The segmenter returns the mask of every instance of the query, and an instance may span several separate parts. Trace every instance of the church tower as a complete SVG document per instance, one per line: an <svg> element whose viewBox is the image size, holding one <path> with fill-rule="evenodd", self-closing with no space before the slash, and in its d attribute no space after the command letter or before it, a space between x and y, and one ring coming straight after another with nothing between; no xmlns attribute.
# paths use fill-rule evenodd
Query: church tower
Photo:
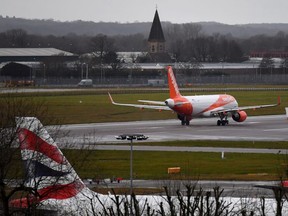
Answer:
<svg viewBox="0 0 288 216"><path fill-rule="evenodd" d="M161 53L165 52L165 40L161 24L158 13L157 8L154 17L148 40L149 49L149 53Z"/></svg>
<svg viewBox="0 0 288 216"><path fill-rule="evenodd" d="M171 62L171 59L169 55L166 51L165 44L165 39L161 24L158 13L157 8L156 10L151 28L148 40L148 46L149 48L148 53L148 57L150 62L159 62L166 63Z"/></svg>

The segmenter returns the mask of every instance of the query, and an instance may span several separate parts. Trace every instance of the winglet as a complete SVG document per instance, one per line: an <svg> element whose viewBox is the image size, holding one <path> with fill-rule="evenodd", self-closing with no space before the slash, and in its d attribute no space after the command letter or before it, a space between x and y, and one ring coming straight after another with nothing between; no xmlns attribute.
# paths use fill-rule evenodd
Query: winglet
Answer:
<svg viewBox="0 0 288 216"><path fill-rule="evenodd" d="M108 92L109 97L112 104L116 104L115 103L110 93Z"/></svg>
<svg viewBox="0 0 288 216"><path fill-rule="evenodd" d="M281 105L281 98L282 97L278 96L278 101L277 105Z"/></svg>
<svg viewBox="0 0 288 216"><path fill-rule="evenodd" d="M170 98L174 98L182 95L180 94L176 80L171 66L169 66L167 67L168 75L168 82L170 93Z"/></svg>

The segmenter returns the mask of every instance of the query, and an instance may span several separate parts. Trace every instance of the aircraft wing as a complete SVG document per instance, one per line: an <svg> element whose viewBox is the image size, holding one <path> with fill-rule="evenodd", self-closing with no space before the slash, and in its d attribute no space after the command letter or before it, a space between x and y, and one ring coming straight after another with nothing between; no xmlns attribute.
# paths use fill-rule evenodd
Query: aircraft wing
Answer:
<svg viewBox="0 0 288 216"><path fill-rule="evenodd" d="M212 114L216 114L228 112L233 112L241 110L257 109L264 108L273 107L277 106L281 104L281 100L279 96L278 98L278 102L277 104L273 104L261 105L249 106L237 107L229 109L223 109L225 108L221 109L221 108L216 110L212 110L211 113Z"/></svg>
<svg viewBox="0 0 288 216"><path fill-rule="evenodd" d="M274 190L280 190L287 193L288 192L288 188L286 187L281 186L279 185L280 186L274 185L255 185L254 187L267 189Z"/></svg>
<svg viewBox="0 0 288 216"><path fill-rule="evenodd" d="M114 101L111 95L109 94L111 93L108 93L111 103L115 105L123 106L136 107L142 109L148 109L163 110L168 110L172 111L171 110L169 107L165 106L164 107L165 103L163 102L164 105L163 106L159 105L148 105L142 104L144 105L140 104L126 104L114 102ZM141 102L143 102L142 100Z"/></svg>
<svg viewBox="0 0 288 216"><path fill-rule="evenodd" d="M166 105L165 102L161 101L157 101L143 100L137 100L140 102L149 104L160 105L165 106Z"/></svg>
<svg viewBox="0 0 288 216"><path fill-rule="evenodd" d="M251 106L238 107L239 110L243 110L254 109L265 108L270 107L274 107L280 105L280 103L276 104L263 105Z"/></svg>

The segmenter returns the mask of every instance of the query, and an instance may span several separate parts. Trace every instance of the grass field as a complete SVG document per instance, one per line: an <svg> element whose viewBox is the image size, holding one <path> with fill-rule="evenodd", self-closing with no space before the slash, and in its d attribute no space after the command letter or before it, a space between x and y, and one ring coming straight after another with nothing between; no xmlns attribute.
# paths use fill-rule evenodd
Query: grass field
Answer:
<svg viewBox="0 0 288 216"><path fill-rule="evenodd" d="M207 180L211 179L216 180L278 180L287 178L288 162L287 155L271 154L255 154L233 153L225 153L225 159L221 159L221 153L184 152L164 152L142 151L134 151L133 156L133 175L134 179L147 179L162 180L169 179L192 180ZM72 150L64 149L63 152L81 178L98 179L114 178L121 177L125 179L130 179L130 151L124 151L85 150ZM14 157L14 162L13 169L9 169L9 177L14 178L23 172L23 165L20 159L20 150ZM180 167L182 171L178 174L168 174L168 167Z"/></svg>
<svg viewBox="0 0 288 216"><path fill-rule="evenodd" d="M225 159L221 159L220 153L157 152L134 152L134 177L138 179L165 179L169 178L186 179L214 179L237 180L277 180L281 177L285 176L286 170L286 155L260 154L225 154ZM140 110L136 108L122 107L112 105L109 100L107 93L103 94L96 93L92 91L83 91L81 92L51 93L23 94L8 94L9 99L32 97L37 101L44 101L48 111L46 115L53 118L52 124L88 123L101 122L113 122L141 120L164 119L176 118L174 113L168 112L160 112L153 110ZM118 177L129 178L129 151L102 151L68 150L64 150L64 153L73 165L75 161L75 168L82 178L105 178ZM287 91L233 91L224 93L233 95L241 106L277 103L277 97L280 96L282 102L280 106L272 108L254 110L248 111L248 115L256 115L285 114L285 109L283 108L288 107L287 95ZM276 148L287 149L288 142L230 142L182 141L184 142L144 143L147 145L171 145L194 146L232 147L259 148ZM168 93L153 93L149 92L137 93L133 92L124 94L113 89L113 97L115 101L123 103L136 103L138 99L157 100L162 101L168 98ZM181 166L181 174L170 176L167 173L167 168L176 166ZM191 95L212 94L213 92L206 93L200 92L182 94L184 95Z"/></svg>
<svg viewBox="0 0 288 216"><path fill-rule="evenodd" d="M70 123L76 123L80 121L89 122L112 122L123 121L146 120L161 119L176 118L172 112L166 111L159 112L154 110L140 110L135 108L115 106L110 103L107 95L99 95L95 96L91 95L83 95L79 96L71 96L52 98L46 99L52 112L56 111L62 116L70 116L75 122ZM287 104L287 92L264 92L261 91L257 92L233 92L234 97L236 97L240 106L277 103L277 98L279 94L283 100L282 105L276 108L270 108L252 111L254 110L247 111L248 115L282 114L284 114L284 108ZM138 99L154 100L163 101L168 98L168 95L164 93L155 93L153 94L118 94L112 95L115 101L118 101L122 103L137 103ZM65 114L60 112L61 109L65 110ZM65 105L67 109L63 109Z"/></svg>
<svg viewBox="0 0 288 216"><path fill-rule="evenodd" d="M176 118L175 114L169 111L165 111L159 112L155 110L140 110L136 108L128 107L115 106L111 104L107 93L103 94L97 94L92 91L88 92L82 92L50 93L44 93L35 95L27 94L22 94L20 97L35 97L36 100L45 102L48 111L47 116L51 116L55 121L51 123L59 124L82 123L109 122L113 122L143 120L168 119ZM287 91L234 91L225 93L233 95L237 100L240 106L256 105L277 103L277 97L280 96L282 102L280 106L266 109L251 110L247 111L248 115L285 114L285 109L284 108L288 106L287 96ZM145 93L140 93L122 94L114 90L112 95L115 101L123 103L137 103L137 100L142 99L163 101L169 97L168 93L149 93L149 90ZM191 93L184 93L190 95L213 94L214 92L205 93L201 92L195 92ZM8 97L19 97L20 94L12 94Z"/></svg>
<svg viewBox="0 0 288 216"><path fill-rule="evenodd" d="M288 149L288 140L286 141L236 141L232 141L212 140L214 141L208 140L189 140L185 141L176 141L156 142L145 142L145 145L158 146L176 146L197 147L214 147L233 148L257 148L278 149ZM139 142L134 142L133 144L134 146L139 145L143 145L143 143Z"/></svg>
<svg viewBox="0 0 288 216"><path fill-rule="evenodd" d="M221 159L221 153L202 153L180 152L150 152L134 151L133 159L133 174L135 179L154 179L158 180L165 179L192 179L196 180L201 179L228 180L278 180L282 177L286 178L285 174L287 170L287 159L285 155L268 154L251 154L225 153L225 159ZM74 167L82 178L93 178L100 179L104 178L121 177L125 179L129 179L129 151L96 151L82 152L80 158L85 158L84 162L79 162L79 151L65 150L68 160L75 162ZM181 173L172 175L167 173L168 167L181 167ZM76 161L76 155L78 156Z"/></svg>

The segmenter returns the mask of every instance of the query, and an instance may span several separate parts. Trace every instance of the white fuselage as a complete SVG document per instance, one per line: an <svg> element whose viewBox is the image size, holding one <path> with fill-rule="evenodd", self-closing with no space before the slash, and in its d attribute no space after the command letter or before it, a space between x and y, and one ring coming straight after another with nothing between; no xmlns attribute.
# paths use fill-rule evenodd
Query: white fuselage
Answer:
<svg viewBox="0 0 288 216"><path fill-rule="evenodd" d="M222 109L233 109L238 107L238 104L234 97L233 97L229 95L225 95L224 94L225 98L223 98L223 95L204 95L202 96L191 96L186 98L190 101L191 101L193 107L193 111L192 116L207 117L213 116L211 115L211 111L214 111ZM218 99L222 97L222 99Z"/></svg>
<svg viewBox="0 0 288 216"><path fill-rule="evenodd" d="M180 98L168 99L168 103L167 104L171 109L180 114L190 116L193 118L210 117L214 116L212 112L223 110L232 109L236 109L238 108L238 104L234 97L230 95L222 94L220 95L212 95L190 96L181 96Z"/></svg>
<svg viewBox="0 0 288 216"><path fill-rule="evenodd" d="M82 215L80 216L100 215L102 214L109 209L113 209L115 214L118 210L124 214L124 202L130 203L131 199L129 195L128 196L122 195L118 195L120 202L120 210L115 203L115 195L103 195L95 193L87 188L85 188L82 193L72 198L64 200L60 200L50 199L43 202L39 205L44 209L54 210L57 211L57 215L68 215L75 216ZM162 208L166 214L172 213L166 196L142 195L144 196L136 196L136 198L139 203L139 208L140 212L144 212L148 204L151 209L151 211L160 212L160 203L162 204ZM244 201L242 200L247 198L241 197L220 197L220 202L230 204L226 206L227 211L231 211L231 214L235 213L235 215L244 207L238 204ZM277 208L275 199L265 198L265 214L270 216L275 215L276 208ZM253 198L249 197L249 202L253 203L254 207L260 208L262 202L260 198ZM175 208L174 211L179 212L180 210L180 202L177 196L172 196L173 203ZM190 200L191 206L195 201L195 197L191 196ZM288 211L287 202L283 207L283 212ZM184 196L184 202L187 202L187 197Z"/></svg>

